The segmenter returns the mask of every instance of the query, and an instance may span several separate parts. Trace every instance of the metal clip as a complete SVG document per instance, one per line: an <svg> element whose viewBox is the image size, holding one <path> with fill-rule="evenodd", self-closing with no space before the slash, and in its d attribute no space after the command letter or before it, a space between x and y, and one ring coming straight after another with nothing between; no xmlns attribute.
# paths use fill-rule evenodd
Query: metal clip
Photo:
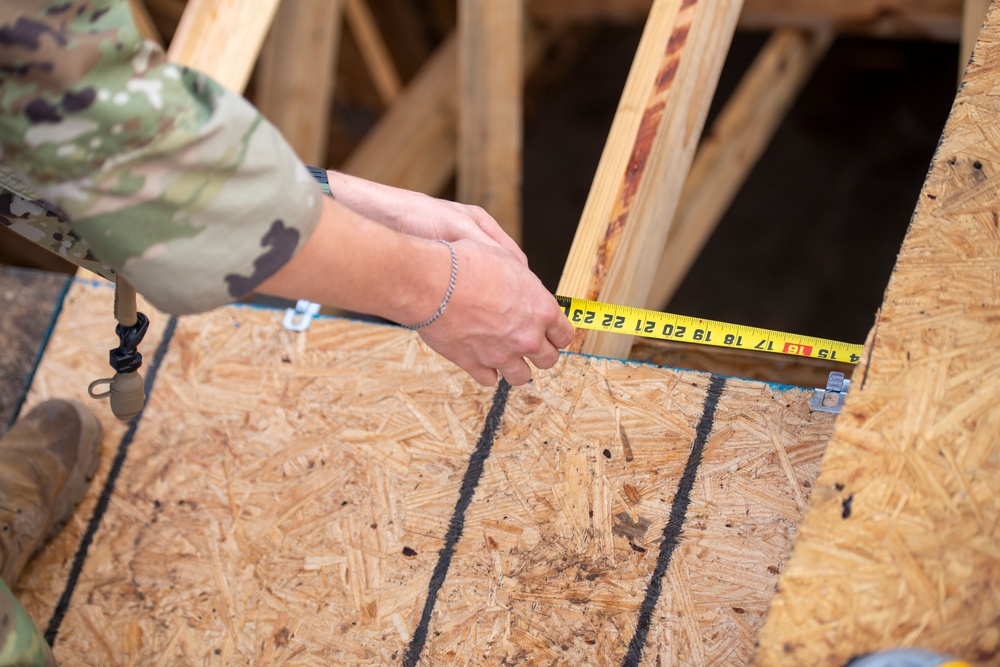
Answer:
<svg viewBox="0 0 1000 667"><path fill-rule="evenodd" d="M312 319L319 311L322 305L306 300L298 300L295 307L286 309L285 315L283 321L283 325L286 329L294 331L306 331L309 327Z"/></svg>
<svg viewBox="0 0 1000 667"><path fill-rule="evenodd" d="M851 382L842 372L830 372L828 378L826 389L816 389L810 403L812 410L839 414L850 386Z"/></svg>

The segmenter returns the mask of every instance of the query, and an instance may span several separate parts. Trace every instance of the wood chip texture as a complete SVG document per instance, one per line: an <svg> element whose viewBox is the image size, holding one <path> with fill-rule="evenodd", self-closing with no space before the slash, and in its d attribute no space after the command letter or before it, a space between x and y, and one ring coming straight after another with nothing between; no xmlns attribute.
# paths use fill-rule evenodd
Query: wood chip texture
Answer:
<svg viewBox="0 0 1000 667"><path fill-rule="evenodd" d="M1000 665L1000 375L1000 249L998 180L1000 165L1000 4L994 2L933 162L863 358L837 425L795 550L768 619L756 665L842 665L856 654L893 647L920 646L979 664Z"/></svg>
<svg viewBox="0 0 1000 667"><path fill-rule="evenodd" d="M551 665L743 665L748 661L817 475L834 416L810 411L808 390L570 354L524 388L483 388L424 346L415 333L390 326L321 317L303 334L283 330L280 311L235 305L173 322L157 312L143 348L146 374L156 370L146 410L132 430L114 422L106 406L95 406L105 424L104 459L87 497L66 527L27 568L18 595L34 618L55 637L55 653L63 665L239 664L258 665ZM102 374L113 326L111 288L80 282L72 286L28 400L71 394L82 398L87 383Z"/></svg>

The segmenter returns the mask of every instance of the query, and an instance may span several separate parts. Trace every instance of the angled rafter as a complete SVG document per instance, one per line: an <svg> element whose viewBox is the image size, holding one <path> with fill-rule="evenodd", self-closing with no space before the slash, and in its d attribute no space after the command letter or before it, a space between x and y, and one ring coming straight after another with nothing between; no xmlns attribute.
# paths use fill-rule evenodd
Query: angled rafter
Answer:
<svg viewBox="0 0 1000 667"><path fill-rule="evenodd" d="M656 0L652 7L558 288L559 294L630 305L645 304L680 195L737 22L742 2L715 2L691 0ZM628 337L579 331L572 347L588 353L626 358L632 341Z"/></svg>
<svg viewBox="0 0 1000 667"><path fill-rule="evenodd" d="M369 6L367 0L345 0L346 19L371 76L375 88L381 100L387 105L393 101L401 89L400 76L393 62L384 39L380 31Z"/></svg>
<svg viewBox="0 0 1000 667"><path fill-rule="evenodd" d="M210 75L221 84L235 91L244 91L280 0L190 0L170 44L168 55L172 61L193 67Z"/></svg>
<svg viewBox="0 0 1000 667"><path fill-rule="evenodd" d="M457 38L454 34L445 39L378 122L341 167L345 172L379 182L439 196L455 174L457 142L458 49ZM531 71L541 58L553 34L529 31L524 42L524 71Z"/></svg>
<svg viewBox="0 0 1000 667"><path fill-rule="evenodd" d="M375 128L367 134L342 167L345 172L379 182L435 195L441 192L453 175L455 167L457 44L453 34L441 44L381 118Z"/></svg>

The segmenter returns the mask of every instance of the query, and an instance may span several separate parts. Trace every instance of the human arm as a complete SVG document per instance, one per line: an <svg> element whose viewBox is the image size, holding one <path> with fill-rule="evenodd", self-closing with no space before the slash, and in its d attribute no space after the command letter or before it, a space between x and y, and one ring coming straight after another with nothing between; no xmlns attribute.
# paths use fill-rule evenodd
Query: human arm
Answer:
<svg viewBox="0 0 1000 667"><path fill-rule="evenodd" d="M6 92L0 99L0 149L4 164L21 181L8 188L30 202L36 199L24 191L26 185L56 212L60 225L18 210L11 228L109 279L120 273L160 310L178 314L204 311L245 296L293 255L319 219L321 191L281 136L247 101L194 70L167 62L161 48L139 37L127 1L94 0L85 6L48 0L29 0L0 4L0 86Z"/></svg>
<svg viewBox="0 0 1000 667"><path fill-rule="evenodd" d="M436 241L398 232L368 219L330 197L325 199L317 228L294 258L259 286L261 292L289 298L300 298L379 316L403 324L422 322L437 309L449 283L451 261L449 249ZM417 332L430 347L460 367L485 386L496 382L498 370L511 385L525 384L532 376L525 358L539 368L551 368L558 359L558 350L570 342L574 331L553 297L527 268L508 251L498 245L465 239L453 243L459 260L456 286L442 317Z"/></svg>
<svg viewBox="0 0 1000 667"><path fill-rule="evenodd" d="M519 247L503 230L494 218L481 207L435 198L421 193L381 184L333 170L326 172L332 194L339 202L372 220L401 232L425 238L453 241L468 239L504 248L526 266L527 258Z"/></svg>
<svg viewBox="0 0 1000 667"><path fill-rule="evenodd" d="M195 71L170 64L156 46L139 39L124 1L94 0L89 12L65 18L63 4L36 0L30 3L0 3L0 26L8 37L0 45L0 81L9 93L0 100L0 149L9 164L64 215L83 250L93 251L106 278L119 272L159 309L175 313L201 312L257 291L375 314L407 325L425 320L439 305L450 275L450 252L430 237L454 240L459 259L459 281L444 317L419 332L432 347L486 384L495 382L497 368L515 385L531 378L524 356L543 369L556 362L555 347L568 343L568 324L552 298L525 266L523 254L481 210L351 178L338 180L338 195L349 205L325 197L280 135L243 99Z"/></svg>

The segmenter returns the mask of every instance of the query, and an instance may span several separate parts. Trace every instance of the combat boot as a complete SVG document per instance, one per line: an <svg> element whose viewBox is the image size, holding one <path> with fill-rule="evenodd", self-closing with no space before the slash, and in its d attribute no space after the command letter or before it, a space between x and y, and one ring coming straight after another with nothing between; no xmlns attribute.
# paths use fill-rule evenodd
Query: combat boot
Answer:
<svg viewBox="0 0 1000 667"><path fill-rule="evenodd" d="M68 519L86 491L87 483L95 474L99 460L101 427L95 415L77 401L54 399L43 402L19 420L0 440L0 579L13 588L27 561Z"/></svg>

